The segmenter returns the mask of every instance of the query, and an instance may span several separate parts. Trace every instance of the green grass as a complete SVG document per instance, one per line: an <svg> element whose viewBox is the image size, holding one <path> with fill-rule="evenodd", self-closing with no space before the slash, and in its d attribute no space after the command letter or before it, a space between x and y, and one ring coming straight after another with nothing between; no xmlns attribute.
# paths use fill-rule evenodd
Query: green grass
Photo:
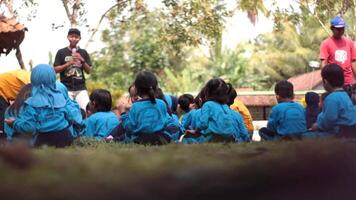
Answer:
<svg viewBox="0 0 356 200"><path fill-rule="evenodd" d="M43 148L30 150L28 167L19 168L9 162L4 151L0 154L3 159L0 163L0 199L90 199L208 199L218 199L232 196L256 199L313 199L321 197L329 199L337 195L338 199L353 197L356 180L356 140L310 140L304 141L267 142L243 144L210 144L194 145L172 144L165 146L151 146L125 145L92 141L77 142L74 146L65 149ZM24 154L20 153L10 155L20 157Z"/></svg>

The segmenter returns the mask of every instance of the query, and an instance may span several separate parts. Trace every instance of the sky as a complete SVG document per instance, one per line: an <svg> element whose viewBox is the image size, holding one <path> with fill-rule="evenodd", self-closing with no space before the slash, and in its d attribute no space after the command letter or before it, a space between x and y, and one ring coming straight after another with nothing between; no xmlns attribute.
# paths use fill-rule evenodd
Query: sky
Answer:
<svg viewBox="0 0 356 200"><path fill-rule="evenodd" d="M60 0L38 0L38 6L36 6L36 17L30 21L24 20L20 21L28 28L24 40L20 46L26 68L29 68L29 63L31 59L34 66L43 63L49 63L49 52L51 52L54 58L57 50L68 45L67 37L67 31L71 27L65 14L64 8ZM238 42L251 40L260 34L263 33L272 31L273 24L272 20L260 15L256 24L257 25L252 25L248 19L246 12L238 12L233 17L226 19L226 29L223 34L223 47L228 48L234 48ZM88 11L87 16L89 27L95 27L103 13L116 2L113 0L90 0L88 4ZM0 73L20 68L15 55L15 51L12 51L8 56L2 55L0 57ZM102 48L103 44L100 39L100 32L97 33L93 41L86 50L90 53ZM78 27L82 32L82 38L78 46L85 46L89 38L89 34L85 31L86 29L82 27ZM53 30L52 25L53 23L57 25L64 24L63 27ZM288 1L283 0L279 0L280 4L284 4L288 7ZM154 4L161 1L159 0L150 0ZM105 23L100 28L102 31L105 27ZM228 4L236 0L229 0ZM267 6L270 1L265 0Z"/></svg>

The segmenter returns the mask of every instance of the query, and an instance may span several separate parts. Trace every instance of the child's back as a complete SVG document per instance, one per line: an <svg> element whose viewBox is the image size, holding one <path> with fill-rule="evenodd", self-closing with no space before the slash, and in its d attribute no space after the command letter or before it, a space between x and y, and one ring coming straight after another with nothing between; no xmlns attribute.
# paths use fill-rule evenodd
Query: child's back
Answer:
<svg viewBox="0 0 356 200"><path fill-rule="evenodd" d="M169 118L165 102L159 99L156 99L156 103L152 103L149 99L139 100L134 103L127 114L122 115L122 119L125 130L131 133L137 134L142 133L149 134L161 131L164 129L168 122Z"/></svg>
<svg viewBox="0 0 356 200"><path fill-rule="evenodd" d="M98 139L102 139L108 136L111 131L119 124L119 121L117 117L113 112L109 111L107 112L97 112L93 114L88 118L85 121L86 128L85 135L86 136L90 137L94 137Z"/></svg>
<svg viewBox="0 0 356 200"><path fill-rule="evenodd" d="M278 104L272 108L271 114L268 120L267 128L274 131L278 134L282 136L290 135L299 134L303 133L307 131L306 126L305 112L303 107L298 103L292 102L283 102Z"/></svg>
<svg viewBox="0 0 356 200"><path fill-rule="evenodd" d="M229 107L233 110L240 113L242 117L246 127L248 131L248 132L253 133L254 129L252 116L251 115L248 109L241 101L237 100L235 100L233 104Z"/></svg>
<svg viewBox="0 0 356 200"><path fill-rule="evenodd" d="M351 126L356 125L356 107L352 103L348 94L344 91L333 91L325 98L322 111L318 116L317 122L318 128L324 131L333 132L337 131L337 126Z"/></svg>

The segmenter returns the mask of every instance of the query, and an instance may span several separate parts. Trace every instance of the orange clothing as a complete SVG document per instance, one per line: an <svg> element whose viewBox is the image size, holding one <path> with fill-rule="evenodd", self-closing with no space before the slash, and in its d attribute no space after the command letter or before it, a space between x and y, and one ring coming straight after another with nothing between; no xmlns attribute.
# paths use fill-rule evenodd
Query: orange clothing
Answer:
<svg viewBox="0 0 356 200"><path fill-rule="evenodd" d="M0 96L1 96L8 102L15 99L18 93L22 87L23 86L29 83L30 83L30 72L28 72L24 70L13 70L15 71L11 71L4 73L0 74Z"/></svg>
<svg viewBox="0 0 356 200"><path fill-rule="evenodd" d="M239 100L235 100L233 104L229 107L233 110L240 113L242 116L246 127L249 133L253 132L254 131L253 120L251 115L249 111L245 105L240 101Z"/></svg>

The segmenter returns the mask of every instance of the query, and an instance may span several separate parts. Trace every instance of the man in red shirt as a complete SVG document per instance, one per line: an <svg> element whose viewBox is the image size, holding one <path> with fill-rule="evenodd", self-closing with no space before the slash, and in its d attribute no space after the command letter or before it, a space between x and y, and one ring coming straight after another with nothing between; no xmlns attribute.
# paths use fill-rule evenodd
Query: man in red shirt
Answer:
<svg viewBox="0 0 356 200"><path fill-rule="evenodd" d="M356 52L353 41L349 38L343 37L346 24L342 17L336 16L330 21L331 25L330 29L333 31L333 35L322 42L320 46L320 52L321 68L328 64L336 64L342 67L344 74L344 86L347 88L355 82L354 77L356 74Z"/></svg>

